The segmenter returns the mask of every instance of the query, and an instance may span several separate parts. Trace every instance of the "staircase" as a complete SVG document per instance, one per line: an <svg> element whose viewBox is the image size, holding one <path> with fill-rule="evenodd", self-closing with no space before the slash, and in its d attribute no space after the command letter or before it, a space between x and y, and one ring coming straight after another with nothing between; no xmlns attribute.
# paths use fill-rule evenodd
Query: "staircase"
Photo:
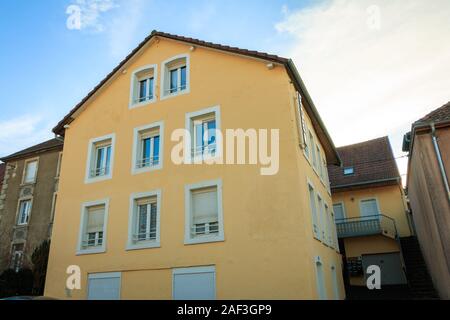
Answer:
<svg viewBox="0 0 450 320"><path fill-rule="evenodd" d="M406 269L406 273L410 290L411 298L416 300L423 299L440 299L435 290L421 251L420 246L416 237L412 236L408 237L400 238L400 242L404 261Z"/></svg>

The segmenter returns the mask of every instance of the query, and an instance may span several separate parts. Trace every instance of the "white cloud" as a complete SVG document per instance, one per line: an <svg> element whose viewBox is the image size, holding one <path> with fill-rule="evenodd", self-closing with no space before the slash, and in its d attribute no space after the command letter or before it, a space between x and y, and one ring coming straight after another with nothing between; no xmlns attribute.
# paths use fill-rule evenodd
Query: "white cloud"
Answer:
<svg viewBox="0 0 450 320"><path fill-rule="evenodd" d="M105 30L105 27L102 21L101 14L105 13L113 9L118 7L117 0L75 0L73 4L80 8L80 19L81 17L80 29L91 30L95 32L101 32Z"/></svg>
<svg viewBox="0 0 450 320"><path fill-rule="evenodd" d="M290 34L294 40L290 53L294 60L336 144L341 145L350 144L384 135L391 135L395 155L401 155L401 133L409 130L411 123L450 100L450 40L450 1L446 0L423 1L419 0L327 0L297 11L288 11L283 20L274 27L281 33ZM399 164L402 174L407 168L402 160Z"/></svg>
<svg viewBox="0 0 450 320"><path fill-rule="evenodd" d="M51 130L54 120L46 119L40 116L30 115L25 115L20 117L7 120L0 121L0 140L0 156L6 156L36 144L52 138L52 134Z"/></svg>

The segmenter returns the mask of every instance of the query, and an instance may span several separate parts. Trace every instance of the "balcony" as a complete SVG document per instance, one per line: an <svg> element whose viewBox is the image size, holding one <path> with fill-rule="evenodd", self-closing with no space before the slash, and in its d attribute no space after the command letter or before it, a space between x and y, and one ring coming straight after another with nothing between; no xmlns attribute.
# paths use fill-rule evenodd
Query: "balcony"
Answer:
<svg viewBox="0 0 450 320"><path fill-rule="evenodd" d="M382 214L377 215L369 216L351 218L339 219L336 220L336 226L338 238L346 238L367 236L374 235L383 235L390 238L395 239L397 238L397 231L394 219Z"/></svg>

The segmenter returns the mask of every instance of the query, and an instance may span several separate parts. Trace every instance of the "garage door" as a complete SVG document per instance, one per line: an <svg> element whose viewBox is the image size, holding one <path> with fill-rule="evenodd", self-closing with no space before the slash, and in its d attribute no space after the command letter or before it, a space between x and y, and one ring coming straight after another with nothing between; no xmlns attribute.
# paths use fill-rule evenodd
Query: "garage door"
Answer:
<svg viewBox="0 0 450 320"><path fill-rule="evenodd" d="M195 268L182 268L173 270L173 298L177 300L214 300L216 295L215 290L215 267L197 267Z"/></svg>
<svg viewBox="0 0 450 320"><path fill-rule="evenodd" d="M362 264L365 271L371 265L376 265L380 267L381 275L381 285L393 285L406 284L407 282L402 266L400 255L399 253L389 253L385 254L378 254L362 255ZM365 277L367 280L367 275Z"/></svg>
<svg viewBox="0 0 450 320"><path fill-rule="evenodd" d="M96 274L89 274L88 279L88 300L120 300L121 274L119 273L98 273Z"/></svg>

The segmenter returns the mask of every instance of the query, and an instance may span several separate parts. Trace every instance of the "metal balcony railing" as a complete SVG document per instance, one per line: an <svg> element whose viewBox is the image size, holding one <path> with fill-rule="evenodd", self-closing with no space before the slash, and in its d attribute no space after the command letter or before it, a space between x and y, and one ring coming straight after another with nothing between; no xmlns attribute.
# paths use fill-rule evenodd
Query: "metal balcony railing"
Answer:
<svg viewBox="0 0 450 320"><path fill-rule="evenodd" d="M376 215L352 218L338 219L336 221L336 226L338 238L345 238L366 236L373 235L383 235L392 239L396 239L398 235L395 220L388 216L381 214Z"/></svg>

